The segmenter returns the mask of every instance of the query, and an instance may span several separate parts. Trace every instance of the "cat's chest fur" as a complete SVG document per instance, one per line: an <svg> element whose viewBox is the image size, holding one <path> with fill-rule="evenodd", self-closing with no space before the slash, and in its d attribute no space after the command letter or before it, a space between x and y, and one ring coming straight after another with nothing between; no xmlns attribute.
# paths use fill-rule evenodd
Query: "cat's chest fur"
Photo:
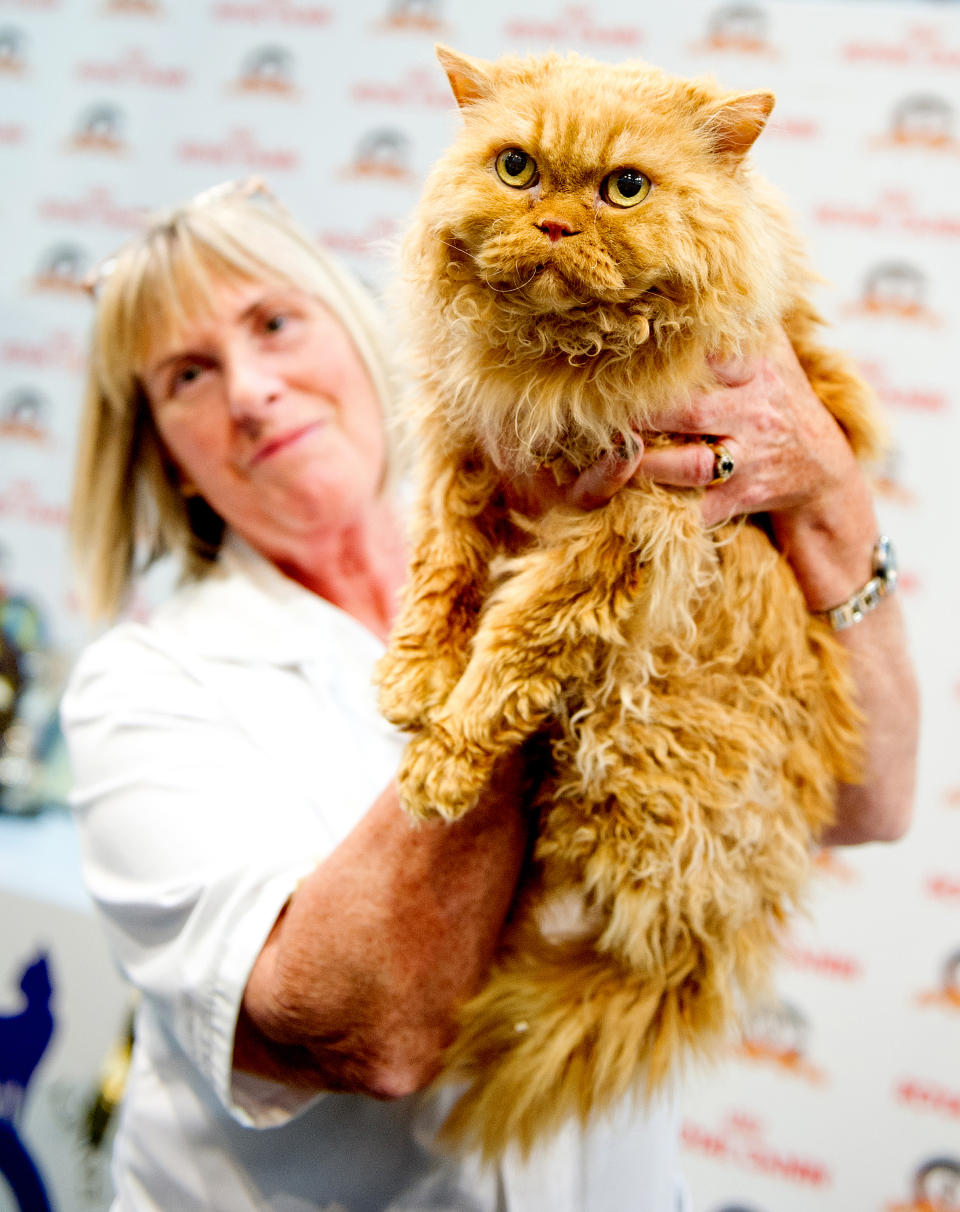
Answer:
<svg viewBox="0 0 960 1212"><path fill-rule="evenodd" d="M563 317L501 315L499 324L449 331L446 348L452 351L434 374L435 400L446 428L465 446L478 444L497 465L520 474L544 465L582 470L614 448L630 449L636 433L655 434L666 410L709 386L707 350L723 346L721 333L711 343L704 332L692 333L666 350L658 344L649 319L644 315L588 307Z"/></svg>

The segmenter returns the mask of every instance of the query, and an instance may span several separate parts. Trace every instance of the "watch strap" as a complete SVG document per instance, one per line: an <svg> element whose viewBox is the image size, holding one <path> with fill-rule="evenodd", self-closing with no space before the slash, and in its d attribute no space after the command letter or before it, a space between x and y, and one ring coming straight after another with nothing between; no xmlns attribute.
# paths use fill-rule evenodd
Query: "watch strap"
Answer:
<svg viewBox="0 0 960 1212"><path fill-rule="evenodd" d="M882 600L893 593L897 584L897 570L891 542L887 536L881 535L873 548L874 574L867 583L845 601L827 610L816 612L817 616L825 620L833 630L842 630L859 622L868 614L875 610Z"/></svg>

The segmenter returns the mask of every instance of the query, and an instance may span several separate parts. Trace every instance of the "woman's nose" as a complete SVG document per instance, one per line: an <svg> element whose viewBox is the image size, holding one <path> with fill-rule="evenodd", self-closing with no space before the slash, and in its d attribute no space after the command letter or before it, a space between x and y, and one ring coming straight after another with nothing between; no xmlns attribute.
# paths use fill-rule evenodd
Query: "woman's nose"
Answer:
<svg viewBox="0 0 960 1212"><path fill-rule="evenodd" d="M283 380L256 351L233 351L229 357L225 369L228 408L235 422L245 425L262 422L266 414L282 395Z"/></svg>

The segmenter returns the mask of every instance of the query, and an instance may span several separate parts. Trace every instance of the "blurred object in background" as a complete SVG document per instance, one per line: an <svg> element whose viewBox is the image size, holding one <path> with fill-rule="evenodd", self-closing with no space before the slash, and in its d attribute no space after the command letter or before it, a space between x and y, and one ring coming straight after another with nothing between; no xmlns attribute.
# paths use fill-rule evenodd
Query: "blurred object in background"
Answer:
<svg viewBox="0 0 960 1212"><path fill-rule="evenodd" d="M58 704L66 669L66 659L52 648L40 609L26 596L7 591L0 583L0 814L34 815L48 808L64 808L70 780L65 749L59 726Z"/></svg>

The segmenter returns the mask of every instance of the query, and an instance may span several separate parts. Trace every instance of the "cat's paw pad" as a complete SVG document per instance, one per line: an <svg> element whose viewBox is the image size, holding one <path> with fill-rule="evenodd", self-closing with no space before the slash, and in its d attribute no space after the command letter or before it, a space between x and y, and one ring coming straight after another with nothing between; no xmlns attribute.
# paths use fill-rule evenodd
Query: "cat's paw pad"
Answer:
<svg viewBox="0 0 960 1212"><path fill-rule="evenodd" d="M406 809L413 815L427 819L439 816L449 820L459 819L476 805L480 793L489 780L493 761L475 747L465 748L457 745L443 729L430 729L424 731L410 741L403 756L397 778L401 799Z"/></svg>

